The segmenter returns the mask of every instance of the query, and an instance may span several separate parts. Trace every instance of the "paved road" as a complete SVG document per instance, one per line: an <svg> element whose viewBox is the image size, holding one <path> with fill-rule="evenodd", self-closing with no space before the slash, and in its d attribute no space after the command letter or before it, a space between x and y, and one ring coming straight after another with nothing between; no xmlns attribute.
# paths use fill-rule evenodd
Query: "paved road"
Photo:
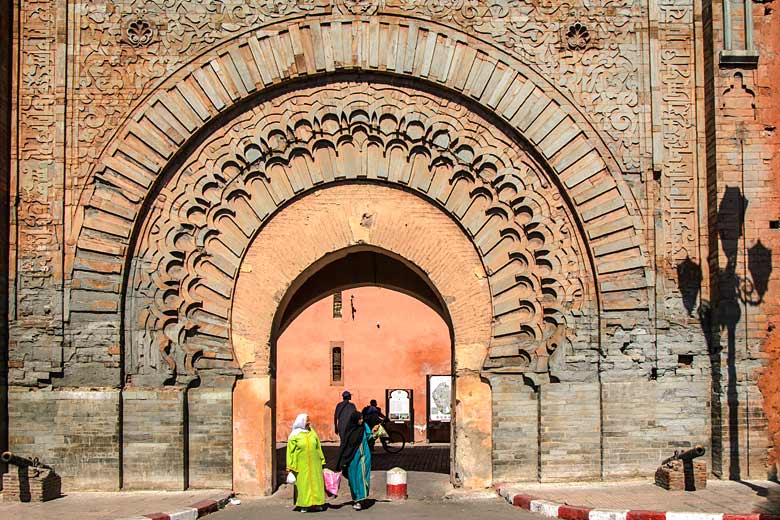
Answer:
<svg viewBox="0 0 780 520"><path fill-rule="evenodd" d="M340 518L361 519L413 520L422 519L470 520L539 520L543 518L510 505L503 499L486 490L475 494L454 491L449 482L449 475L431 471L409 471L407 476L409 500L398 502L384 500L386 485L386 471L372 471L370 506L361 511L354 511L349 500L349 493L346 481L342 480L339 497L330 500L331 507L325 511L307 514L302 518L315 517L323 520ZM302 513L293 510L291 486L283 485L272 497L255 499L243 499L239 506L227 505L225 509L209 516L208 520L272 520L301 517ZM418 450L418 458L438 458L438 450ZM386 462L391 467L399 459L389 458ZM427 466L431 468L430 459ZM407 464L414 462L410 459Z"/></svg>
<svg viewBox="0 0 780 520"><path fill-rule="evenodd" d="M367 520L371 519L402 520L435 519L460 520L540 520L540 516L509 505L504 499L498 498L473 500L409 500L402 502L388 502L378 501L363 511L354 511L348 502L338 498L334 501L335 506L323 512L306 514L304 518L313 516L322 520L344 518ZM272 520L294 518L300 518L302 513L293 510L291 501L272 498L243 501L241 505L235 506L228 505L225 509L208 516L208 520Z"/></svg>

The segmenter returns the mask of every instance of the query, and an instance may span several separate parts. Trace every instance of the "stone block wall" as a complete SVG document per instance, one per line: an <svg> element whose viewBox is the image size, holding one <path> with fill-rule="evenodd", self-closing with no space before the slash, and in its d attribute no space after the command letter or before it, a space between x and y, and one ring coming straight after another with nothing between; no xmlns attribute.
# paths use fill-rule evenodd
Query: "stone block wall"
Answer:
<svg viewBox="0 0 780 520"><path fill-rule="evenodd" d="M704 28L703 59L707 73L703 99L708 111L705 125L707 158L707 184L709 236L709 267L705 283L711 288L707 305L707 318L711 326L706 332L711 354L713 417L713 473L728 478L766 475L767 460L752 449L767 446L767 435L759 430L764 427L766 412L778 416L773 404L778 385L771 383L773 372L765 370L773 356L773 330L777 327L780 310L780 231L771 223L780 221L780 136L776 130L780 122L780 96L776 87L780 41L776 29L780 16L776 9L758 2L746 2L752 16L753 53L758 63L733 64L726 61L723 2L715 1L705 7L703 19ZM742 51L746 49L745 13L742 3L737 2L732 17L732 49ZM753 391L762 383L763 396ZM774 432L780 431L775 418Z"/></svg>
<svg viewBox="0 0 780 520"><path fill-rule="evenodd" d="M37 457L42 462L53 466L62 479L63 490L119 490L120 470L119 394L118 390L37 390L12 387L9 392L9 442L12 452L23 457Z"/></svg>
<svg viewBox="0 0 780 520"><path fill-rule="evenodd" d="M188 486L192 488L221 488L228 489L232 488L232 422L233 418L232 407L233 389L195 389L187 391L188 435Z"/></svg>
<svg viewBox="0 0 780 520"><path fill-rule="evenodd" d="M123 489L146 489L179 490L186 489L185 459L186 433L186 395L184 389L172 387L164 389L125 389L122 393L122 439L123 453L122 464L123 472L122 483Z"/></svg>
<svg viewBox="0 0 780 520"><path fill-rule="evenodd" d="M699 444L707 446L710 432L708 403L709 389L706 382L693 383L685 380L543 384L536 392L522 374L492 374L490 379L493 396L493 452L494 478L498 481L507 480L528 481L597 480L615 480L653 475L660 462L681 448L689 448ZM753 430L753 437L760 437L762 430L757 425Z"/></svg>
<svg viewBox="0 0 780 520"><path fill-rule="evenodd" d="M539 441L540 455L540 481L545 482L572 480L597 480L601 478L601 436L600 389L598 383L559 383L540 386L540 405Z"/></svg>
<svg viewBox="0 0 780 520"><path fill-rule="evenodd" d="M191 384L194 371L215 369L225 381L240 374L233 364L229 316L232 282L218 272L236 274L247 266L229 264L253 238L205 253L220 265L191 273L189 289L173 297L181 250L159 261L160 244L196 220L168 220L169 228L137 223L139 208L164 208L149 197L184 143L195 143L205 121L226 121L225 108L251 106L251 92L328 73L348 79L395 75L404 88L446 92L450 109L461 94L502 124L479 137L500 135L505 123L532 137L516 144L512 135L499 150L529 147L556 173L580 221L564 235L596 262L592 279L562 255L565 287L548 286L545 299L566 294L587 301L559 325L578 329L562 343L542 328L561 311L522 306L505 285L518 278L490 279L495 295L497 335L488 372L468 376L488 378L493 386L493 443L495 473L512 479L534 474L543 480L613 478L647 474L670 449L700 441L709 445L713 474L727 478L763 475L767 449L780 442L780 343L777 332L780 303L780 97L773 82L780 75L778 10L765 2L751 2L758 67L723 64L723 2L580 2L571 9L563 3L481 3L472 11L428 9L426 2L288 2L277 9L237 0L206 6L201 1L139 2L2 1L2 10L19 16L0 18L0 47L8 52L0 57L0 252L0 324L0 449L4 442L5 373L14 387L9 408L12 450L37 450L60 463L65 482L77 487L117 487L123 471L127 487L198 485L208 478L228 479L227 397L218 391L159 390L170 378L163 367L179 364L178 385ZM530 381L499 373L519 362L522 327L537 320ZM497 213L458 203L465 229L476 230ZM240 230L227 237L236 240L254 216L238 211L245 189L213 215L238 215ZM181 343L166 347L171 330L161 324L183 307L190 314L180 317ZM123 290L135 291L171 307L164 312L150 312L143 297L127 298ZM150 377L131 379L139 359L151 363ZM310 166L302 163L289 169L296 185ZM748 44L741 23L733 23L735 43ZM131 385L153 384L154 389L118 391L130 376ZM246 373L264 373L268 363L245 363ZM152 279L159 264L171 269L169 280ZM138 280L123 271L136 253ZM212 186L195 175L180 186ZM424 163L401 157L407 173ZM149 240L138 237L163 229L172 233ZM487 178L500 170L493 164L477 172ZM347 43L323 53L322 41ZM467 109L451 119L464 122L474 115ZM205 219L197 226L233 227ZM506 20L528 20L534 31ZM135 245L149 246L148 262ZM147 99L150 109L130 116ZM198 297L182 306L178 296ZM7 348L5 316L11 316ZM75 455L62 447L75 441ZM189 238L171 242L189 248ZM519 162L507 156L500 167Z"/></svg>
<svg viewBox="0 0 780 520"><path fill-rule="evenodd" d="M658 384L652 381L638 382L621 382L605 383L603 391L604 478L632 477L649 474L655 471L669 442L680 439L667 438L665 444L662 439L657 439L658 421L656 416L657 394L656 388ZM699 435L706 435L707 432L700 432Z"/></svg>
<svg viewBox="0 0 780 520"><path fill-rule="evenodd" d="M493 427L493 476L495 481L537 481L539 477L539 407L538 394L525 381L521 374L492 374L489 379L492 393Z"/></svg>

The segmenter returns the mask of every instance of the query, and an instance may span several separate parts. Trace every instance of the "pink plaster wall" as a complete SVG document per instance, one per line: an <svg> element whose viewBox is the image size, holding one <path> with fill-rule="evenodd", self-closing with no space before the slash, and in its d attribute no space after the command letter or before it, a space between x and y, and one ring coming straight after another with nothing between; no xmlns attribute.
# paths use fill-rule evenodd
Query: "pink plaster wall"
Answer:
<svg viewBox="0 0 780 520"><path fill-rule="evenodd" d="M407 295L379 287L364 287L343 291L343 311L341 320L332 318L332 297L325 298L312 305L296 318L280 337L277 344L277 440L285 441L297 413L308 413L314 427L322 440L339 440L333 429L333 411L345 389L352 393L352 400L360 411L374 397L385 412L385 388L412 388L414 392L415 442L424 441L427 412L426 393L426 375L451 374L451 345L448 327L439 315L426 305ZM343 341L343 384L332 385L330 379L330 341ZM351 314L350 299L353 295L356 310L354 321Z"/></svg>

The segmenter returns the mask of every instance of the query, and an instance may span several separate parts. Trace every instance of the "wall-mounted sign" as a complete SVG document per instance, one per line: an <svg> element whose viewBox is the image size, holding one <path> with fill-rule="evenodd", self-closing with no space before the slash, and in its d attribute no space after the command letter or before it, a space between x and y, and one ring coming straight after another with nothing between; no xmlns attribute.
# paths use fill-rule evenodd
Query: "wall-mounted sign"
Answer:
<svg viewBox="0 0 780 520"><path fill-rule="evenodd" d="M450 422L451 418L452 379L450 375L433 375L429 377L428 411L429 413L429 421Z"/></svg>
<svg viewBox="0 0 780 520"><path fill-rule="evenodd" d="M389 403L388 418L392 421L409 421L411 417L410 412L411 405L410 407L411 396L408 390L397 389L389 392Z"/></svg>

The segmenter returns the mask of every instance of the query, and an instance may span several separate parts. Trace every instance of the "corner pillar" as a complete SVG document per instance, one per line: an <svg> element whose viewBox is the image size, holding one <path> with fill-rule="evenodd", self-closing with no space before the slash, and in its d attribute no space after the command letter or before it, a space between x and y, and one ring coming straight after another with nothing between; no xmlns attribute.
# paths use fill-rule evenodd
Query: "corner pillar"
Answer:
<svg viewBox="0 0 780 520"><path fill-rule="evenodd" d="M233 395L233 488L235 492L251 495L270 495L274 488L274 470L275 434L273 426L274 412L272 401L273 379L268 375L237 380Z"/></svg>

